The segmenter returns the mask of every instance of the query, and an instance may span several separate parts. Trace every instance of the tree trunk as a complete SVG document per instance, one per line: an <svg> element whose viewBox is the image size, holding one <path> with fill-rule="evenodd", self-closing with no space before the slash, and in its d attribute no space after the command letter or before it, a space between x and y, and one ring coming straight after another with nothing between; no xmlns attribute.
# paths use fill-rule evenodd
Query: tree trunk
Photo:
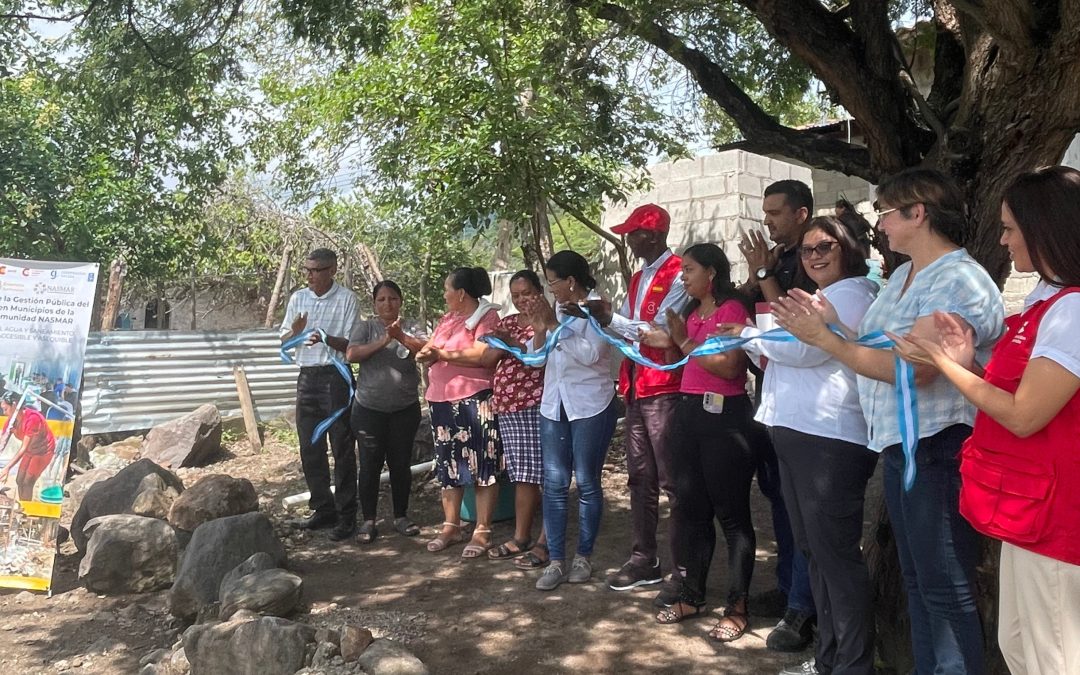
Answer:
<svg viewBox="0 0 1080 675"><path fill-rule="evenodd" d="M273 289L269 300L264 323L264 328L272 328L277 305L280 301L286 276L292 253L292 244L286 244L282 254Z"/></svg>
<svg viewBox="0 0 1080 675"><path fill-rule="evenodd" d="M114 329L119 310L123 285L123 279L126 274L126 266L122 260L116 259L111 263L106 301L101 321L101 330L106 332Z"/></svg>

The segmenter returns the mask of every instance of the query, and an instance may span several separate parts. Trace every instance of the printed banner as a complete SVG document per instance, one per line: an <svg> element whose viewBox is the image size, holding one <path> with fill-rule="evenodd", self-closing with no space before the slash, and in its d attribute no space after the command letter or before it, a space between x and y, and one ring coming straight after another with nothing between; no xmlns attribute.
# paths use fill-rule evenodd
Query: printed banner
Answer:
<svg viewBox="0 0 1080 675"><path fill-rule="evenodd" d="M66 471L69 458L84 357L98 274L97 264L15 260L0 258L0 586L46 591L50 588Z"/></svg>

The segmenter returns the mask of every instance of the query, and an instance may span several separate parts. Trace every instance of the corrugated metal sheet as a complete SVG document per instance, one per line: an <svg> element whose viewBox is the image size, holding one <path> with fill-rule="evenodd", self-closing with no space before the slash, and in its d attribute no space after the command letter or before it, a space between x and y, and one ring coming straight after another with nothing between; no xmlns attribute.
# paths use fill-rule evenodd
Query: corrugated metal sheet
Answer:
<svg viewBox="0 0 1080 675"><path fill-rule="evenodd" d="M275 330L236 332L119 331L90 334L87 347L82 398L82 433L89 434L149 428L189 412L203 404L214 403L224 416L239 415L240 409L233 373L234 365L242 365L247 375L258 419L271 419L294 407L297 366L281 363L279 353L280 341Z"/></svg>

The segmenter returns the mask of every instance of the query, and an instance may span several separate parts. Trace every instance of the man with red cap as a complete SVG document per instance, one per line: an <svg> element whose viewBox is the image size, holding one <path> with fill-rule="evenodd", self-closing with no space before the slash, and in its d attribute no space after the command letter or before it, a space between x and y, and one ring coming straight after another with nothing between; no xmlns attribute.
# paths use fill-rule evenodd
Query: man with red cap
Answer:
<svg viewBox="0 0 1080 675"><path fill-rule="evenodd" d="M643 367L627 359L622 362L618 387L626 402L626 451L630 490L633 539L631 557L621 568L607 577L607 584L614 590L625 590L662 581L656 534L660 488L666 493L670 504L674 502L671 466L672 447L670 441L671 423L681 382L681 370L664 371ZM663 350L639 344L641 334L656 325L665 326L667 309L680 313L689 301L681 277L681 260L666 245L671 218L666 210L656 204L646 204L635 209L625 222L612 228L612 232L622 235L634 256L644 260L645 266L633 275L628 288L628 294L617 314L611 312L611 304L601 301L590 303L590 309L601 324L611 333L638 345L643 356L659 363L671 363L677 359ZM675 539L669 532L669 542Z"/></svg>

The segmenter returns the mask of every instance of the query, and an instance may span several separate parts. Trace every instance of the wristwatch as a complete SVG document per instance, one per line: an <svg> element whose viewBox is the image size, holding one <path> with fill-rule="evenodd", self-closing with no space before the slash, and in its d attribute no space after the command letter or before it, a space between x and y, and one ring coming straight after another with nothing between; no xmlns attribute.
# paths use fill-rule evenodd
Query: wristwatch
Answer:
<svg viewBox="0 0 1080 675"><path fill-rule="evenodd" d="M773 276L774 276L774 271L771 269L766 267L762 267L757 269L755 273L755 277L760 281L764 280Z"/></svg>

